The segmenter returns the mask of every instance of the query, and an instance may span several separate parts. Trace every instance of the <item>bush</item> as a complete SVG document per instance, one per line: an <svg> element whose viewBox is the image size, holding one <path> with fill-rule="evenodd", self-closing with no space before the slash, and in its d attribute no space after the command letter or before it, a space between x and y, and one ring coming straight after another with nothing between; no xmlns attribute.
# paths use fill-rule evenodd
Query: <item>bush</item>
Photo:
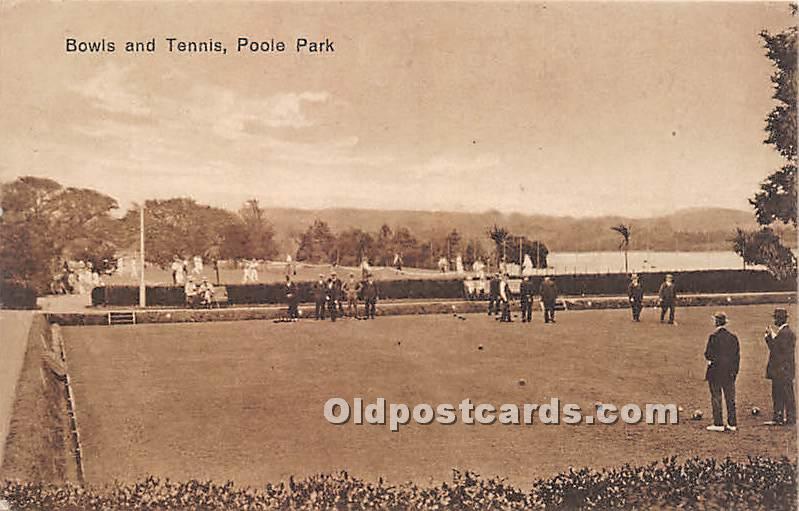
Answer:
<svg viewBox="0 0 799 511"><path fill-rule="evenodd" d="M796 291L796 281L779 281L767 272L754 270L715 270L707 271L674 272L678 292L683 294L792 291ZM453 299L464 298L463 279L416 279L381 281L377 282L381 299ZM554 276L561 294L570 296L593 295L626 295L629 279L626 274L569 274ZM267 284L238 284L226 285L230 304L286 304L284 283ZM134 286L96 287L92 293L92 305L128 306L138 304L138 288ZM147 286L147 303L151 306L179 306L185 303L183 288L175 286ZM639 273L646 293L650 295L656 293L667 272ZM297 282L300 301L306 303L312 302L312 282ZM533 283L537 290L543 277L532 277Z"/></svg>
<svg viewBox="0 0 799 511"><path fill-rule="evenodd" d="M180 483L151 477L129 485L121 485L105 490L33 483L6 482L0 485L0 498L7 500L13 509L46 509L50 510L103 509L127 510L142 509L433 509L441 510L528 509L753 509L796 510L796 464L784 459L750 458L747 462L717 461L713 459L691 459L681 464L670 458L645 466L627 466L608 471L572 470L548 479L536 481L530 491L523 491L498 478L485 479L474 473L454 470L452 482L431 487L408 484L396 486L354 478L345 472L318 475L275 485L269 484L260 490L237 488L230 482L223 485L196 481Z"/></svg>
<svg viewBox="0 0 799 511"><path fill-rule="evenodd" d="M37 309L37 294L34 289L23 284L3 279L0 283L0 308L5 309Z"/></svg>

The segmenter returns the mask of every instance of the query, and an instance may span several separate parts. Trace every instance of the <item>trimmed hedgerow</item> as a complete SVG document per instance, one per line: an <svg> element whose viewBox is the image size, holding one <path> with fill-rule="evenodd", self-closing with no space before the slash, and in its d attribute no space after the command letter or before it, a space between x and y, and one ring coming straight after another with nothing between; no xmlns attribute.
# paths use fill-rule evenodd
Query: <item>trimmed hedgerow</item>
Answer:
<svg viewBox="0 0 799 511"><path fill-rule="evenodd" d="M767 272L752 270L713 270L699 271L673 272L679 294L796 291L796 281L779 281ZM409 279L401 280L379 281L378 285L381 299L425 299L460 298L465 297L463 279ZM629 280L627 274L554 275L560 294L569 296L626 295ZM286 302L285 287L282 283L266 284L226 284L229 304L278 304ZM92 305L129 306L138 305L138 288L134 286L108 286L95 288L92 292ZM154 306L180 306L185 304L185 296L182 286L147 286L147 305ZM645 293L651 295L656 293L667 272L640 273ZM312 282L301 282L297 284L300 302L313 302ZM532 277L534 288L538 288L543 277Z"/></svg>
<svg viewBox="0 0 799 511"><path fill-rule="evenodd" d="M611 470L571 470L551 478L536 481L528 492L497 478L487 479L471 472L454 471L452 482L430 487L412 484L390 485L383 481L369 482L351 476L345 472L317 475L303 479L266 485L263 489L237 488L231 482L221 485L208 482L190 481L181 483L150 477L130 485L119 485L103 490L32 483L6 482L0 485L0 498L5 499L13 509L46 509L55 511L84 509L147 510L179 509L183 510L364 509L482 510L487 509L746 509L796 510L796 464L786 459L750 458L747 462L721 461L694 458L679 464L673 457L645 466L626 466Z"/></svg>
<svg viewBox="0 0 799 511"><path fill-rule="evenodd" d="M28 310L37 308L37 294L34 289L23 284L7 280L0 280L0 308L5 309L24 309Z"/></svg>

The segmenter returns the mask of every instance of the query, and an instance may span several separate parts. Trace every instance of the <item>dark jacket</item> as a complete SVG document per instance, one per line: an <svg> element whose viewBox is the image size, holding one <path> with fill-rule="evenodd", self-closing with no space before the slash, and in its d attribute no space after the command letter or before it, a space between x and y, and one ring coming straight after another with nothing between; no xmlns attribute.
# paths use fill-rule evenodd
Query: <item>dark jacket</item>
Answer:
<svg viewBox="0 0 799 511"><path fill-rule="evenodd" d="M529 280L525 281L523 280L520 286L520 297L522 301L527 301L531 299L535 292L533 282Z"/></svg>
<svg viewBox="0 0 799 511"><path fill-rule="evenodd" d="M297 285L293 282L289 282L286 286L286 292L287 302L290 304L295 304L299 301Z"/></svg>
<svg viewBox="0 0 799 511"><path fill-rule="evenodd" d="M492 277L489 282L489 295L493 297L498 297L500 290L500 279L496 278L497 277Z"/></svg>
<svg viewBox="0 0 799 511"><path fill-rule="evenodd" d="M330 301L337 301L341 299L342 293L342 282L337 278L328 281L327 286L327 296Z"/></svg>
<svg viewBox="0 0 799 511"><path fill-rule="evenodd" d="M558 295L558 291L557 287L555 283L551 281L542 281L539 291L541 298L545 305L554 305L557 299Z"/></svg>
<svg viewBox="0 0 799 511"><path fill-rule="evenodd" d="M377 286L375 282L368 283L368 281L363 284L361 291L364 301L373 300L377 300L378 296L378 290Z"/></svg>
<svg viewBox="0 0 799 511"><path fill-rule="evenodd" d="M643 301L644 296L644 292L643 288L640 284L636 286L631 283L628 287L628 296L633 302L639 303Z"/></svg>
<svg viewBox="0 0 799 511"><path fill-rule="evenodd" d="M673 304L677 297L676 288L674 284L667 286L665 282L659 288L658 296L662 303L667 304Z"/></svg>
<svg viewBox="0 0 799 511"><path fill-rule="evenodd" d="M318 303L322 303L325 301L327 290L326 288L328 284L324 281L316 281L312 287L312 292L314 300Z"/></svg>
<svg viewBox="0 0 799 511"><path fill-rule="evenodd" d="M770 334L766 336L766 342L770 351L767 367L766 375L768 379L794 380L795 376L795 350L796 336L787 324L773 338Z"/></svg>
<svg viewBox="0 0 799 511"><path fill-rule="evenodd" d="M739 369L740 362L739 341L737 336L728 331L725 327L718 327L709 337L704 356L710 363L707 368L706 375L706 380L720 382L734 380L737 376Z"/></svg>

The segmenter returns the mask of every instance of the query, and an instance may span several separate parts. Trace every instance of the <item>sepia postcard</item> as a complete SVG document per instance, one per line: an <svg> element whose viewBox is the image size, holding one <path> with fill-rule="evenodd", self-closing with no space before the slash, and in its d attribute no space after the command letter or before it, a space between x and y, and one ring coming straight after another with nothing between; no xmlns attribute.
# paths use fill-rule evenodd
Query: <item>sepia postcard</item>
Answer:
<svg viewBox="0 0 799 511"><path fill-rule="evenodd" d="M0 0L0 449L0 510L262 510L797 509L796 345L797 308L797 4L785 2L445 1L394 2L50 1Z"/></svg>

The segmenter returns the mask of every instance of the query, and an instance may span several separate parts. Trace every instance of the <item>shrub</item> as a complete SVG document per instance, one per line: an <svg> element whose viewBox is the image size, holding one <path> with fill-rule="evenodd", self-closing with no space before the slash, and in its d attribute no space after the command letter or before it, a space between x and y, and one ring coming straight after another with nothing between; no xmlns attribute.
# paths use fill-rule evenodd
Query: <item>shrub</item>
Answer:
<svg viewBox="0 0 799 511"><path fill-rule="evenodd" d="M796 281L779 281L767 272L754 270L714 270L704 271L674 272L678 292L682 294L791 291L796 291ZM463 279L380 280L378 284L381 299L455 299L464 297ZM593 295L626 295L629 281L627 274L567 274L554 276L561 294L570 296ZM230 304L281 304L286 302L284 283L266 284L226 284ZM138 288L134 286L112 286L95 288L92 293L92 305L130 306L138 304ZM186 303L183 288L175 286L147 286L147 303L151 306L178 306ZM639 273L646 294L655 295L667 272ZM312 302L312 282L298 282L300 302ZM533 284L537 290L543 277L532 277Z"/></svg>
<svg viewBox="0 0 799 511"><path fill-rule="evenodd" d="M23 284L3 279L0 283L0 308L5 309L37 309L37 294L34 289Z"/></svg>
<svg viewBox="0 0 799 511"><path fill-rule="evenodd" d="M13 509L46 509L55 511L85 509L212 509L227 510L250 509L433 509L441 510L526 509L764 509L785 510L796 509L796 464L785 459L751 458L746 462L693 459L678 464L675 458L668 458L659 463L636 467L627 465L611 471L571 470L551 478L536 481L530 491L523 491L498 478L485 479L474 473L454 470L452 482L430 487L408 484L395 486L387 484L381 479L373 483L353 477L345 472L315 475L304 479L266 485L262 490L237 488L230 482L223 485L197 481L181 483L150 477L130 485L119 484L106 490L7 481L0 486L0 498L7 500Z"/></svg>

